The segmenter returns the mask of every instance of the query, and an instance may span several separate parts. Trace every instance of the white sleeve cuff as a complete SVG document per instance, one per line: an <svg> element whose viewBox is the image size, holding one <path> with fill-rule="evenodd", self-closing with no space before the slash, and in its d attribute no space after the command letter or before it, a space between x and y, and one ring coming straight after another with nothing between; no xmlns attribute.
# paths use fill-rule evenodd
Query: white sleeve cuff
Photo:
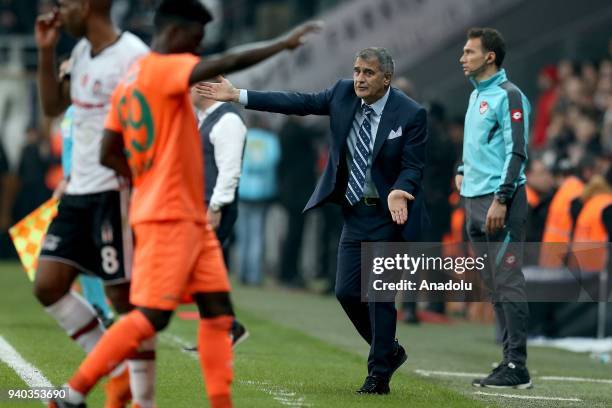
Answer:
<svg viewBox="0 0 612 408"><path fill-rule="evenodd" d="M239 99L239 103L244 106L248 105L248 93L246 89L240 89Z"/></svg>

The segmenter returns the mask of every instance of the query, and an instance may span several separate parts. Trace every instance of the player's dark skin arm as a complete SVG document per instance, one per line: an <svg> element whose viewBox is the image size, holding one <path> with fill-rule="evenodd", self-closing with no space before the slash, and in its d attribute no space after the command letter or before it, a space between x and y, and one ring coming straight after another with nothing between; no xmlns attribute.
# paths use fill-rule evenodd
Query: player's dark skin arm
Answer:
<svg viewBox="0 0 612 408"><path fill-rule="evenodd" d="M193 85L199 82L216 77L218 75L234 72L254 65L284 50L292 50L301 46L304 42L304 36L309 33L319 31L322 26L320 22L307 22L297 27L288 33L270 41L259 42L233 48L224 53L211 56L205 58L198 63L193 70L189 79L189 84Z"/></svg>
<svg viewBox="0 0 612 408"><path fill-rule="evenodd" d="M115 132L105 128L103 136L100 154L100 162L103 166L111 168L119 174L129 180L131 180L131 171L124 152L123 134Z"/></svg>
<svg viewBox="0 0 612 408"><path fill-rule="evenodd" d="M58 116L66 110L70 103L70 84L69 80L60 80L56 71L55 53L41 50L38 53L38 68L37 77L38 89L40 97L42 109L45 115L52 117Z"/></svg>
<svg viewBox="0 0 612 408"><path fill-rule="evenodd" d="M35 27L35 36L38 48L38 61L37 80L39 93L43 112L48 116L57 116L64 112L70 103L70 82L67 80L59 80L56 67L55 47L59 38L59 23L57 11L55 12L38 18Z"/></svg>

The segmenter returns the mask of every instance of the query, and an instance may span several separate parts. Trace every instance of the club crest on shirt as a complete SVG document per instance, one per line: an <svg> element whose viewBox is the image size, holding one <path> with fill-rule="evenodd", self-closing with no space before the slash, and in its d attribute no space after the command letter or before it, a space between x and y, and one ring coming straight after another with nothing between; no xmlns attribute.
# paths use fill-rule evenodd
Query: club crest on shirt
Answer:
<svg viewBox="0 0 612 408"><path fill-rule="evenodd" d="M522 122L523 118L523 114L521 110L517 109L511 111L511 120L514 122Z"/></svg>
<svg viewBox="0 0 612 408"><path fill-rule="evenodd" d="M487 102L486 101L482 101L480 104L479 111L481 115L487 112L489 106Z"/></svg>
<svg viewBox="0 0 612 408"><path fill-rule="evenodd" d="M112 243L113 241L113 229L110 223L104 223L102 226L101 230L101 234L102 242L105 244Z"/></svg>

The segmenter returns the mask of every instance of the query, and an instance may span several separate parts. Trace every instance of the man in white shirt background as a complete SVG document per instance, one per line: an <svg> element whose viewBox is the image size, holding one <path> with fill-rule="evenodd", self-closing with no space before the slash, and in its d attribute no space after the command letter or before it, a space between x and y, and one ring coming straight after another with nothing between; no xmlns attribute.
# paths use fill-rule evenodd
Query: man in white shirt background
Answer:
<svg viewBox="0 0 612 408"><path fill-rule="evenodd" d="M204 156L205 195L204 199L206 204L208 222L215 232L223 250L224 259L227 265L229 254L229 239L238 215L237 189L241 173L243 155L246 138L247 129L241 115L235 105L229 103L219 102L199 96L194 89L191 93L199 128ZM245 327L238 321L234 320L231 333L234 346L247 338L248 333ZM198 349L194 347L188 349L194 351Z"/></svg>
<svg viewBox="0 0 612 408"><path fill-rule="evenodd" d="M237 189L241 173L242 161L246 137L247 129L238 109L234 105L203 98L192 91L192 100L195 106L205 159L205 198L208 214L208 220L224 250L224 255L227 263L227 250L229 238L238 215L237 196Z"/></svg>

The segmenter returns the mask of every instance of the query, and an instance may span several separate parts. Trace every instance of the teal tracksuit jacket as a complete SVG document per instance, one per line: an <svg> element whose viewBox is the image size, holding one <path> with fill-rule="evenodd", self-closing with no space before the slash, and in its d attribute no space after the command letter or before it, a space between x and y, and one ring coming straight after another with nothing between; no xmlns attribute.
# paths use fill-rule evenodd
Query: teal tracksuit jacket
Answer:
<svg viewBox="0 0 612 408"><path fill-rule="evenodd" d="M460 194L465 197L476 197L492 193L500 197L511 199L517 187L526 183L525 168L527 156L530 105L525 95L512 83L507 78L505 70L501 69L493 76L486 80L480 82L470 79L475 88L470 97L465 121L462 162L457 172L464 175Z"/></svg>

